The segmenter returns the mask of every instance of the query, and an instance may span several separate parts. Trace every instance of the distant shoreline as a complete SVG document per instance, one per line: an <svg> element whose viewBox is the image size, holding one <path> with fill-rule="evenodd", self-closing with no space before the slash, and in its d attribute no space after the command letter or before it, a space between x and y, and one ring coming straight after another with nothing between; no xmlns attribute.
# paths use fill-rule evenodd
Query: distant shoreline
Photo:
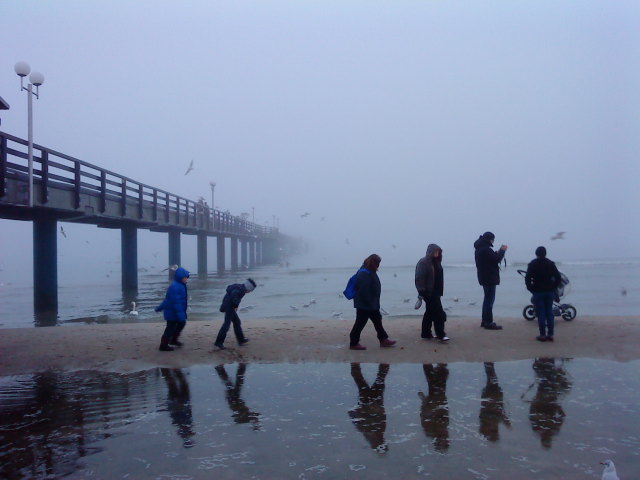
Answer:
<svg viewBox="0 0 640 480"><path fill-rule="evenodd" d="M420 316L385 318L384 325L391 338L398 341L396 348L379 348L372 325L368 324L363 333L361 343L369 348L362 352L348 350L348 335L354 320L329 319L302 323L295 320L248 320L243 322L245 333L250 339L248 346L238 347L231 331L226 343L228 350L220 351L211 346L221 322L205 321L188 322L181 340L186 344L172 352L159 352L157 348L165 323L78 325L71 328L4 328L0 337L0 376L24 374L48 370L91 370L129 372L158 367L181 368L199 364L213 364L242 362L253 363L359 362L366 363L432 363L510 361L540 357L571 358L583 357L627 361L640 360L640 316L582 316L572 322L556 321L556 340L553 344L536 342L537 324L520 318L497 319L505 328L500 331L488 331L480 328L477 318L451 318L446 325L447 335L452 338L449 344L419 339Z"/></svg>

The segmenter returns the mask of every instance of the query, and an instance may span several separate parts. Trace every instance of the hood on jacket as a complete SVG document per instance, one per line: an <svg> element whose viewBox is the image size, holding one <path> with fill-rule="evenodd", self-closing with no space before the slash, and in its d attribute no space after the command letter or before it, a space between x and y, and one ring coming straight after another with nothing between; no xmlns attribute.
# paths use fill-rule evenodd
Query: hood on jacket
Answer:
<svg viewBox="0 0 640 480"><path fill-rule="evenodd" d="M439 250L440 251L442 251L441 247L440 247L436 244L429 244L427 248L426 255L426 257L432 258L434 253Z"/></svg>
<svg viewBox="0 0 640 480"><path fill-rule="evenodd" d="M179 281L177 282L182 282L183 278L188 278L190 277L190 273L185 268L179 267L175 272L174 276L174 280Z"/></svg>
<svg viewBox="0 0 640 480"><path fill-rule="evenodd" d="M477 249L483 247L492 247L492 241L488 238L485 236L486 234L485 235L481 235L474 243L474 248Z"/></svg>

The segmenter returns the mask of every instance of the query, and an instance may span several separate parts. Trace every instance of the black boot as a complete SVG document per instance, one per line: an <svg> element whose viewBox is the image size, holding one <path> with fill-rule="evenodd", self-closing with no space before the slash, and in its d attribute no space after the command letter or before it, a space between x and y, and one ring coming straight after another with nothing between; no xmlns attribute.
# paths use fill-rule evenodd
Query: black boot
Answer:
<svg viewBox="0 0 640 480"><path fill-rule="evenodd" d="M161 343L159 347L159 351L172 351L175 349L171 347L170 347L168 343L169 343L169 338L163 336L161 339Z"/></svg>

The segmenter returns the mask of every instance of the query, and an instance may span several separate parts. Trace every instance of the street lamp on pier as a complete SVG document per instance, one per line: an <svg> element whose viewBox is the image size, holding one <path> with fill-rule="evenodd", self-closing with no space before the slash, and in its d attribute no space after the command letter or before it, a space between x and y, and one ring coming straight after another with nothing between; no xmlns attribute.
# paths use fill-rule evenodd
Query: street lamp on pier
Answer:
<svg viewBox="0 0 640 480"><path fill-rule="evenodd" d="M16 74L20 77L21 85L21 91L27 91L28 97L28 183L29 207L33 207L33 113L33 101L32 103L33 96L39 99L39 88L44 82L44 75L39 72L32 72L29 78L29 82L26 88L24 85L24 79L31 71L30 65L25 62L17 62L14 67ZM33 92L33 86L37 88Z"/></svg>
<svg viewBox="0 0 640 480"><path fill-rule="evenodd" d="M211 189L211 195L212 201L211 206L212 210L215 209L214 196L215 189L216 183L212 181L209 182Z"/></svg>

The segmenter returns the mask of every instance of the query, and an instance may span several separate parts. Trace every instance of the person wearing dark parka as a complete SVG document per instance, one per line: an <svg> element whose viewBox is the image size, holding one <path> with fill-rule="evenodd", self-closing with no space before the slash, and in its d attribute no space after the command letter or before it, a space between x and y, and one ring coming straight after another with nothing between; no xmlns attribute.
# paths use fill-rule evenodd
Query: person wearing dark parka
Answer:
<svg viewBox="0 0 640 480"><path fill-rule="evenodd" d="M556 289L561 285L561 275L554 262L546 258L546 248L540 245L535 252L536 258L529 263L525 277L525 283L527 288L532 294L532 302L534 306L538 320L539 334L536 338L539 341L554 341L554 325L553 304Z"/></svg>
<svg viewBox="0 0 640 480"><path fill-rule="evenodd" d="M498 251L493 251L493 244L496 236L491 232L485 232L474 242L475 254L475 261L477 269L477 276L479 284L483 287L484 297L482 307L482 316L481 327L490 330L499 330L503 327L496 324L493 319L493 306L495 301L496 289L500 282L499 264L503 259L507 249L507 245L502 245Z"/></svg>

